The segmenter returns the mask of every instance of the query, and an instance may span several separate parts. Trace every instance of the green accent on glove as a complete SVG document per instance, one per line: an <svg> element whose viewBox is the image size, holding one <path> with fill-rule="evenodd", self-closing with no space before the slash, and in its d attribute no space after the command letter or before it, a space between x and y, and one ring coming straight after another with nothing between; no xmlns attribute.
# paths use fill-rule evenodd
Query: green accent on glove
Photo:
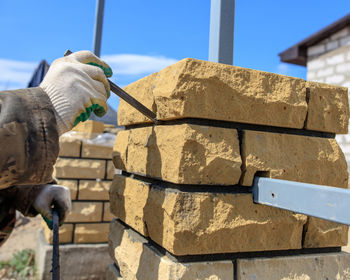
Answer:
<svg viewBox="0 0 350 280"><path fill-rule="evenodd" d="M87 64L89 65L96 66L102 69L107 78L111 77L113 74L112 69L109 67L105 67L96 63L92 62L88 62Z"/></svg>
<svg viewBox="0 0 350 280"><path fill-rule="evenodd" d="M43 215L41 214L42 217L49 228L51 231L53 228L53 221L49 219Z"/></svg>
<svg viewBox="0 0 350 280"><path fill-rule="evenodd" d="M94 112L96 116L101 117L106 113L105 109L101 106L97 104L93 104L87 108L86 107L86 111L80 114L75 120L73 126L76 126L79 122L83 122L89 119L91 112Z"/></svg>

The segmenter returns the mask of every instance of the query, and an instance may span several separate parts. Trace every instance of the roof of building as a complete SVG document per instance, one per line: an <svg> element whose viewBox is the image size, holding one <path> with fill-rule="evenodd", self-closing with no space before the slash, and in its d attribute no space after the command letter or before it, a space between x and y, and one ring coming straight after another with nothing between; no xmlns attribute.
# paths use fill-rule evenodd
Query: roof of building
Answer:
<svg viewBox="0 0 350 280"><path fill-rule="evenodd" d="M280 59L283 62L299 65L306 66L307 58L307 48L318 43L319 42L327 38L338 31L349 25L350 25L350 14L347 15L338 20L315 33L298 43L292 46L283 52L279 53Z"/></svg>

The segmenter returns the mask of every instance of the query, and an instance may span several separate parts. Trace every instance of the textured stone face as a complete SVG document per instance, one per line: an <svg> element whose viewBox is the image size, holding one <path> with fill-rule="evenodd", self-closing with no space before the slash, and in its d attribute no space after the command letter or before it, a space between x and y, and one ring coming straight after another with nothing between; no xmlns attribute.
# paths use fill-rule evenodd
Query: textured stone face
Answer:
<svg viewBox="0 0 350 280"><path fill-rule="evenodd" d="M95 224L92 223L88 224L77 224L75 228L74 237L75 244L76 243L103 243L108 241L109 224L107 223L101 223Z"/></svg>
<svg viewBox="0 0 350 280"><path fill-rule="evenodd" d="M320 131L335 133L347 134L348 130L349 111L348 96L348 89L344 87L339 87L330 85L311 82L308 82L307 85L309 89L309 93L308 112L306 124L306 129Z"/></svg>
<svg viewBox="0 0 350 280"><path fill-rule="evenodd" d="M67 216L66 222L100 222L102 219L102 202L82 202L76 201L72 203L72 209L71 213Z"/></svg>
<svg viewBox="0 0 350 280"><path fill-rule="evenodd" d="M344 253L330 253L332 254L303 255L283 257L265 258L241 259L237 259L237 279L242 280L250 280L254 279L265 280L292 280L333 279L350 279L350 254Z"/></svg>
<svg viewBox="0 0 350 280"><path fill-rule="evenodd" d="M239 152L239 143L236 130L195 125L183 124L184 125L162 126L141 128L120 132L117 137L114 149L114 155L113 160L116 168L119 169L152 177L179 184L202 184L233 185L238 183L241 173L241 160Z"/></svg>
<svg viewBox="0 0 350 280"><path fill-rule="evenodd" d="M312 217L308 217L308 222L306 227L306 231L305 238L303 242L303 247L306 248L334 247L346 246L348 242L348 226Z"/></svg>
<svg viewBox="0 0 350 280"><path fill-rule="evenodd" d="M87 180L80 180L79 185L79 194L78 199L81 200L107 200L109 199L108 192L111 185L111 181L107 181Z"/></svg>
<svg viewBox="0 0 350 280"><path fill-rule="evenodd" d="M128 280L134 279L143 280L155 279L170 280L176 279L179 280L203 280L207 279L214 280L233 280L233 265L232 261L216 261L192 262L184 263L178 262L174 257L161 255L156 248L151 245L141 236L129 228L126 228L116 220L112 220L109 237L109 244L110 254L112 258L119 267L123 279Z"/></svg>
<svg viewBox="0 0 350 280"><path fill-rule="evenodd" d="M107 161L107 170L106 179L110 180L113 179L115 172L115 170L113 162L110 160L111 161ZM112 152L111 155L112 157Z"/></svg>
<svg viewBox="0 0 350 280"><path fill-rule="evenodd" d="M99 145L92 144L86 141L85 140L82 144L82 158L90 158L107 159L111 159L112 153L112 147L107 146Z"/></svg>
<svg viewBox="0 0 350 280"><path fill-rule="evenodd" d="M59 156L64 157L79 157L80 155L81 141L73 138L71 137L65 136L65 134L64 134L60 137L59 141L59 145L60 149L59 152Z"/></svg>
<svg viewBox="0 0 350 280"><path fill-rule="evenodd" d="M104 123L102 122L92 120L88 120L84 122L80 122L77 126L75 126L72 130L83 133L88 137L93 135L94 134L99 134L103 133L104 129Z"/></svg>
<svg viewBox="0 0 350 280"><path fill-rule="evenodd" d="M165 189L133 179L116 175L111 188L110 199L112 213L143 235L148 236L154 241L175 255L188 255L255 251L276 250L297 249L301 248L303 227L307 217L287 211L265 206L259 205L253 203L251 194L184 192L172 189Z"/></svg>
<svg viewBox="0 0 350 280"><path fill-rule="evenodd" d="M78 184L78 180L65 180L59 179L58 181L57 179L57 184L67 187L70 191L72 201L73 200L75 200L77 196Z"/></svg>
<svg viewBox="0 0 350 280"><path fill-rule="evenodd" d="M248 186L252 185L253 178L256 172L262 172L263 177L267 177L323 185L345 188L347 188L348 180L347 165L343 154L335 140L331 139L260 132L244 131L243 138L242 155L243 167L242 184ZM348 227L318 219L310 217L308 223L303 246L307 248L314 247L323 247L342 246L346 244Z"/></svg>
<svg viewBox="0 0 350 280"><path fill-rule="evenodd" d="M286 127L302 128L304 123L307 110L305 80L259 71L210 62L191 59L185 59L160 71L128 86L124 89L156 113L159 120L165 120L181 118L201 118ZM121 100L118 112L118 120L120 125L127 125L145 122L145 118L139 113L132 109Z"/></svg>
<svg viewBox="0 0 350 280"><path fill-rule="evenodd" d="M100 160L80 159L76 159L58 158L55 166L54 173L54 177L60 178L81 179L95 179L99 178L101 179L105 177L106 164L105 160Z"/></svg>
<svg viewBox="0 0 350 280"><path fill-rule="evenodd" d="M123 280L123 278L121 277L119 269L113 264L110 264L107 269L106 276L106 280Z"/></svg>
<svg viewBox="0 0 350 280"><path fill-rule="evenodd" d="M346 188L348 184L348 180L347 165L343 154L339 146L334 139L301 136L273 133L250 131L243 131L242 160L243 172L241 181L242 185L251 186L256 172L263 172L263 177L296 181L315 184Z"/></svg>
<svg viewBox="0 0 350 280"><path fill-rule="evenodd" d="M115 216L110 212L110 204L109 202L105 202L104 205L103 221L108 222L112 220Z"/></svg>

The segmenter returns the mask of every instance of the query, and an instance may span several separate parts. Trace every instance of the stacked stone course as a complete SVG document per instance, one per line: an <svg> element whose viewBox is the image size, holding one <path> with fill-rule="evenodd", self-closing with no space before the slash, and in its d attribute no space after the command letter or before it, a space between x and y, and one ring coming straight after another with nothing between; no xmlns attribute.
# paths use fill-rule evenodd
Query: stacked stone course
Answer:
<svg viewBox="0 0 350 280"><path fill-rule="evenodd" d="M89 139L80 139L70 136L66 137L64 136L60 138L60 149L59 156L55 165L54 176L57 180L57 183L69 187L72 201L72 211L67 217L64 225L60 227L60 243L70 243L74 244L87 243L101 243L108 242L108 237L109 223L113 217L109 210L109 200L108 193L114 174L114 168L111 160L112 148L113 147L89 143ZM44 225L44 229L45 236L48 242L52 243L52 232Z"/></svg>
<svg viewBox="0 0 350 280"><path fill-rule="evenodd" d="M342 225L271 207L254 204L249 190L255 175L344 188L348 187L348 176L345 158L334 137L336 133L347 133L349 112L347 92L344 88L309 82L300 79L269 73L192 59L186 59L125 87L127 91L156 113L160 124L155 126L134 109L121 101L118 112L119 124L127 128L118 134L113 151L113 163L116 168L122 170L122 174L115 175L110 190L110 210L117 218L112 221L109 236L109 250L114 263L108 267L107 279L236 279L310 279L348 279L350 271L349 254L339 253L339 248L347 243L348 228Z"/></svg>
<svg viewBox="0 0 350 280"><path fill-rule="evenodd" d="M72 211L67 217L65 223L59 228L60 254L60 261L61 279L105 279L105 266L110 262L108 254L108 240L109 224L113 217L110 211L108 191L111 185L115 170L111 161L112 146L103 140L114 137L110 134L106 139L106 134L101 134L106 130L117 130L114 128L107 128L102 122L88 121L77 126L74 131L60 137L60 151L55 167L54 174L59 184L66 186L70 189L72 204ZM37 279L51 279L52 251L52 233L43 221L43 233L39 231L36 253Z"/></svg>

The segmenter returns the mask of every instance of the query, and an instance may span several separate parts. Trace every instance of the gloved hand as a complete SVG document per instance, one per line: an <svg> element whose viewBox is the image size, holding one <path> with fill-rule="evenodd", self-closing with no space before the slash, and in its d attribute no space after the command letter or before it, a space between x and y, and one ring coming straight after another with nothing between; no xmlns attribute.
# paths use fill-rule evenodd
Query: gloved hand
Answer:
<svg viewBox="0 0 350 280"><path fill-rule="evenodd" d="M62 225L67 215L71 209L71 202L70 193L69 189L63 186L51 184L47 184L43 189L34 201L33 206L42 216L45 221L50 229L52 229L53 220L52 213L52 208L53 206L57 209L59 218L60 225Z"/></svg>
<svg viewBox="0 0 350 280"><path fill-rule="evenodd" d="M90 116L93 111L97 116L102 117L107 111L107 106L106 101L110 94L110 87L106 77L112 76L112 71L110 67L96 56L88 51L80 51L58 59L53 62L40 86L48 95L53 105L57 122L59 136L70 130L81 121L86 121Z"/></svg>

